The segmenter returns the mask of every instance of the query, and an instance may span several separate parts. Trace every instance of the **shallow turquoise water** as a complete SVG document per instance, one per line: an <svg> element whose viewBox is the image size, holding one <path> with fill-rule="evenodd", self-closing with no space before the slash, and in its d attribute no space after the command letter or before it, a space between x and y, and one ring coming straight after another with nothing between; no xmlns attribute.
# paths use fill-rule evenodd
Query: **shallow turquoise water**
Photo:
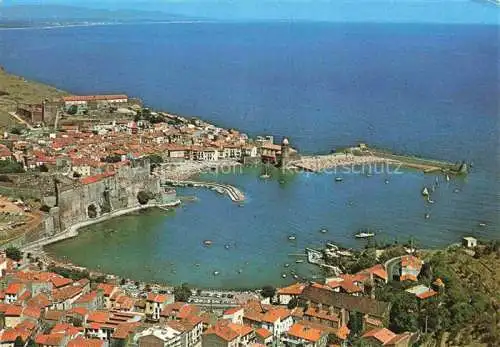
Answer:
<svg viewBox="0 0 500 347"><path fill-rule="evenodd" d="M49 247L49 252L68 257L75 263L134 278L172 283L184 282L203 287L248 288L271 284L277 285L293 281L289 273L293 270L308 278L319 274L318 268L305 264L296 264L290 253L302 253L305 247L318 246L330 241L349 247L363 247L364 241L355 240L352 235L360 228L370 227L379 230L377 240L406 242L412 236L420 247L437 247L458 241L464 234L490 238L498 237L495 206L484 206L479 210L470 210L468 201L480 198L485 193L478 190L476 177L457 178L447 182L440 176L441 183L432 196L436 203L431 205L424 201L420 194L422 187L433 183L436 176L408 170L403 171L399 174L370 176L353 174L310 174L304 173L284 175L278 170L274 172L272 180L259 179L260 169L247 169L239 174L205 174L201 178L234 184L245 192L247 200L242 208L228 198L213 191L192 188L180 189L179 194L198 196L198 201L185 203L174 212L152 211L116 219L86 228L78 238L62 242ZM213 245L207 249L202 243L206 239L213 240ZM287 240L292 233L297 236L296 242ZM478 226L479 221L490 225L484 229ZM337 176L345 177L341 183L334 181ZM323 228L329 229L325 235L319 232ZM285 280L280 276L284 273L289 275ZM430 213L430 219L424 219L426 213ZM284 266L285 262L291 265L287 270ZM217 276L213 275L214 270L221 273Z"/></svg>

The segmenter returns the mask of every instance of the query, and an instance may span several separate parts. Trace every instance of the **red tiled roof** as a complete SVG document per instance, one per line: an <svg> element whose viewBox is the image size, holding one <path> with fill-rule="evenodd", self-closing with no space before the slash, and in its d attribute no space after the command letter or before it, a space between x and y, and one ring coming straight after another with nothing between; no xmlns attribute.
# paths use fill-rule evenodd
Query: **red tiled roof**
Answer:
<svg viewBox="0 0 500 347"><path fill-rule="evenodd" d="M148 301L158 303L165 303L168 299L167 295L151 293L148 293L147 300Z"/></svg>
<svg viewBox="0 0 500 347"><path fill-rule="evenodd" d="M291 285L290 286L278 289L278 295L301 295L305 287L305 284L300 283L296 283Z"/></svg>
<svg viewBox="0 0 500 347"><path fill-rule="evenodd" d="M97 339L89 339L81 337L77 337L77 338L70 341L68 343L67 347L103 347L105 343L104 341Z"/></svg>
<svg viewBox="0 0 500 347"><path fill-rule="evenodd" d="M306 326L303 325L299 323L295 323L289 330L287 333L288 335L301 339L312 342L318 342L321 338L323 334L323 332L319 329L313 328Z"/></svg>
<svg viewBox="0 0 500 347"><path fill-rule="evenodd" d="M113 172L106 172L108 173L99 174L92 176L85 177L80 179L80 183L84 185L85 185L98 182L104 179L115 175L115 173Z"/></svg>
<svg viewBox="0 0 500 347"><path fill-rule="evenodd" d="M218 321L217 324L207 329L204 334L206 335L210 335L214 334L220 338L228 342L232 341L239 337L239 334L235 331L229 327L229 325L227 321Z"/></svg>
<svg viewBox="0 0 500 347"><path fill-rule="evenodd" d="M35 338L35 342L40 345L55 346L60 346L65 337L63 334L42 334L44 335L39 335Z"/></svg>
<svg viewBox="0 0 500 347"><path fill-rule="evenodd" d="M99 290L103 290L104 295L108 297L111 296L111 295L116 287L115 285L103 283L100 283L97 288Z"/></svg>
<svg viewBox="0 0 500 347"><path fill-rule="evenodd" d="M5 316L16 317L17 317L21 316L23 309L23 307L22 306L14 305L7 305L5 312Z"/></svg>
<svg viewBox="0 0 500 347"><path fill-rule="evenodd" d="M72 280L61 276L55 276L50 279L55 288L60 288L70 284L73 282Z"/></svg>
<svg viewBox="0 0 500 347"><path fill-rule="evenodd" d="M272 336L272 333L268 330L264 328L259 328L255 330L255 333L263 339L267 339L268 337Z"/></svg>
<svg viewBox="0 0 500 347"><path fill-rule="evenodd" d="M379 341L380 343L385 344L395 337L396 337L396 334L390 330L385 328L376 328L378 329L373 329L367 332L361 337L365 338L372 337Z"/></svg>
<svg viewBox="0 0 500 347"><path fill-rule="evenodd" d="M241 307L233 307L235 308L230 308L224 311L223 314L226 315L232 315L244 309Z"/></svg>
<svg viewBox="0 0 500 347"><path fill-rule="evenodd" d="M21 291L24 287L24 284L20 283L10 283L6 289L5 292L5 294L12 295L19 295Z"/></svg>
<svg viewBox="0 0 500 347"><path fill-rule="evenodd" d="M87 321L92 322L103 323L107 322L110 317L110 313L106 311L93 311L95 312L91 312L88 314Z"/></svg>

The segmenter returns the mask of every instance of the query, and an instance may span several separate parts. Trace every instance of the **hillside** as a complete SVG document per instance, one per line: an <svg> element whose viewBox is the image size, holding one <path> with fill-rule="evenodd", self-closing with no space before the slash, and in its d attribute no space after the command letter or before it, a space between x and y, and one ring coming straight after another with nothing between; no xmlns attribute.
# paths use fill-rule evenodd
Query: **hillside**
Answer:
<svg viewBox="0 0 500 347"><path fill-rule="evenodd" d="M15 125L16 123L7 112L15 110L16 104L19 103L39 103L44 99L52 99L69 94L65 92L44 84L32 81L29 81L21 77L7 73L0 67L0 129L5 129Z"/></svg>
<svg viewBox="0 0 500 347"><path fill-rule="evenodd" d="M116 23L172 21L194 19L178 15L166 13L159 11L149 11L118 9L119 10L96 9L91 9L82 7L59 5L17 5L0 7L0 27L16 27L75 24L80 23L94 23L111 22Z"/></svg>

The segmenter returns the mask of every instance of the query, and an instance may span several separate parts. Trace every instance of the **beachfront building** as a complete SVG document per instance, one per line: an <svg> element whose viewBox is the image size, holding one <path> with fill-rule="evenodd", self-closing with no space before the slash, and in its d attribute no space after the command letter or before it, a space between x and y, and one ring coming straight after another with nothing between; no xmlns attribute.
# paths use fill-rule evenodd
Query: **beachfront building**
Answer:
<svg viewBox="0 0 500 347"><path fill-rule="evenodd" d="M462 241L462 245L467 248L473 248L477 247L477 239L473 237L463 237Z"/></svg>
<svg viewBox="0 0 500 347"><path fill-rule="evenodd" d="M242 156L242 146L237 144L225 144L223 147L222 153L221 153L220 157L224 159L229 159L240 160Z"/></svg>

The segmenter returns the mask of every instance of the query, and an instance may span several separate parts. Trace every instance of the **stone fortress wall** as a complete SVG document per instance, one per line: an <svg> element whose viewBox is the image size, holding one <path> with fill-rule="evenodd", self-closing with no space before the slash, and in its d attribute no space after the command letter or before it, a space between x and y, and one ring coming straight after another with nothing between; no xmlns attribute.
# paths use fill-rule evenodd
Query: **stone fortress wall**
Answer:
<svg viewBox="0 0 500 347"><path fill-rule="evenodd" d="M44 235L38 235L39 238L55 235L64 231L73 224L100 217L105 214L114 211L139 205L138 194L142 191L160 199L162 191L159 178L150 175L150 165L148 160L136 160L127 165L122 167L114 174L86 184L82 184L72 189L61 191L52 196L46 196L42 201L51 208L49 214L45 221Z"/></svg>

